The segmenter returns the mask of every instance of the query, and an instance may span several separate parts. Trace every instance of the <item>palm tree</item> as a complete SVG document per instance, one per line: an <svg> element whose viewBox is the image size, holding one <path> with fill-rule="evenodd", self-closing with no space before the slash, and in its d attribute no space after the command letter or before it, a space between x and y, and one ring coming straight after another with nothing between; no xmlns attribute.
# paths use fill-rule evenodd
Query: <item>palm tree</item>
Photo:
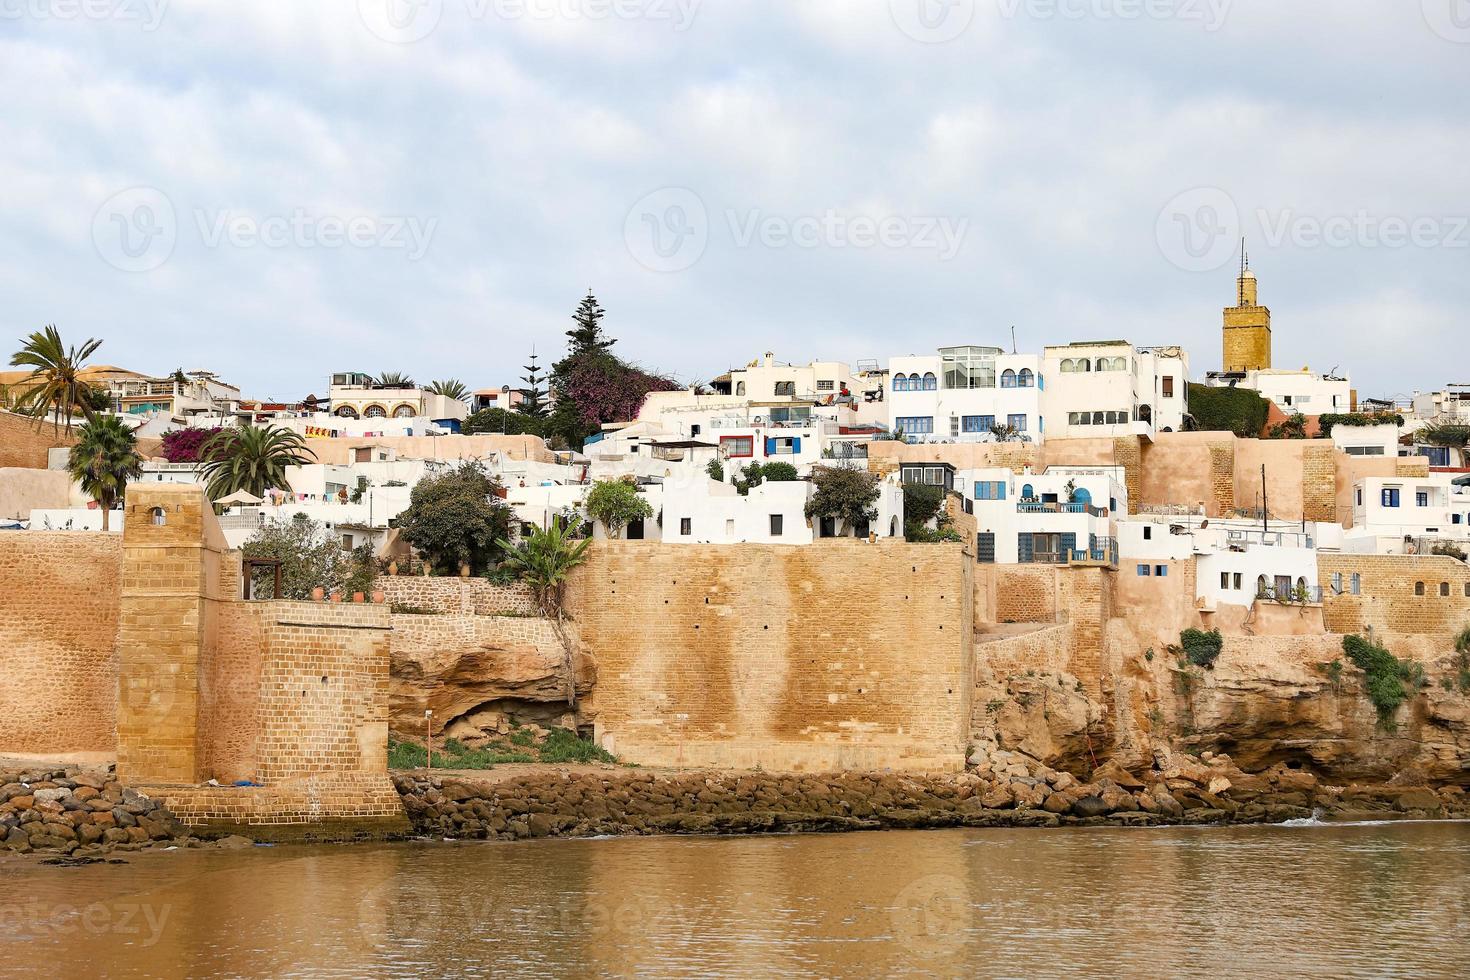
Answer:
<svg viewBox="0 0 1470 980"><path fill-rule="evenodd" d="M1444 447L1458 451L1463 462L1467 449L1470 444L1470 425L1452 421L1428 422L1416 435L1418 441L1425 444Z"/></svg>
<svg viewBox="0 0 1470 980"><path fill-rule="evenodd" d="M137 452L135 434L116 416L96 416L82 423L78 430L78 441L71 448L68 463L69 474L81 484L83 491L97 501L102 510L102 530L109 531L109 514L114 505L123 498L128 481L140 476L142 459Z"/></svg>
<svg viewBox="0 0 1470 980"><path fill-rule="evenodd" d="M576 706L575 676L571 642L565 632L564 592L567 580L573 570L585 562L592 540L575 540L561 521L553 521L547 529L534 529L518 549L502 538L496 543L508 553L505 564L519 570L522 580L529 585L541 615L550 620L564 650L568 687L568 705Z"/></svg>
<svg viewBox="0 0 1470 980"><path fill-rule="evenodd" d="M289 465L305 465L315 459L300 435L292 430L273 426L221 429L202 446L200 453L204 476L210 498L216 500L240 490L262 497L267 488L290 489L284 472Z"/></svg>
<svg viewBox="0 0 1470 980"><path fill-rule="evenodd" d="M387 372L377 377L374 383L376 387L387 389L407 389L416 387L413 379L399 372Z"/></svg>
<svg viewBox="0 0 1470 980"><path fill-rule="evenodd" d="M75 409L88 418L93 415L84 390L88 384L79 376L84 363L101 344L100 340L90 338L80 347L66 348L55 325L48 325L41 331L33 333L11 359L11 366L30 367L32 372L16 386L22 389L17 399L17 407L44 419L47 409L52 411L54 428L59 430L63 413L66 418L66 429L70 435L72 414Z"/></svg>
<svg viewBox="0 0 1470 980"><path fill-rule="evenodd" d="M430 387L430 392L459 401L465 401L470 394L466 385L458 379L452 378L433 382Z"/></svg>

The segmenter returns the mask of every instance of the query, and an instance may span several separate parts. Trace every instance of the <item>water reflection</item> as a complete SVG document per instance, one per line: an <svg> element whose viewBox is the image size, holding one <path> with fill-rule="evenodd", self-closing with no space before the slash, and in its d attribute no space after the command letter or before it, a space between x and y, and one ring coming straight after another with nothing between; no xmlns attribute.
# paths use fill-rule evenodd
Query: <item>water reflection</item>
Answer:
<svg viewBox="0 0 1470 980"><path fill-rule="evenodd" d="M8 898L0 939L6 975L105 971L116 976L353 976L376 974L735 976L1022 975L1098 974L1457 975L1468 952L1470 826L1425 823L1338 827L1055 831L959 831L753 838L659 838L495 844L420 844L132 855L127 865L59 869L22 861L0 864Z"/></svg>

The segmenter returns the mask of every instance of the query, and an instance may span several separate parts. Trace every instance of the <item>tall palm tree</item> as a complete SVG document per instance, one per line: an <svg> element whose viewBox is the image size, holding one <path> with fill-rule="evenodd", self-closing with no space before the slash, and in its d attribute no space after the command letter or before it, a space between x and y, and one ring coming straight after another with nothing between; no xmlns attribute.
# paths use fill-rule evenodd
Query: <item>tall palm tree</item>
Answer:
<svg viewBox="0 0 1470 980"><path fill-rule="evenodd" d="M415 388L415 383L412 378L399 372L385 372L376 378L375 385L380 388L394 389Z"/></svg>
<svg viewBox="0 0 1470 980"><path fill-rule="evenodd" d="M267 488L290 489L284 470L290 465L305 465L315 459L300 435L292 430L273 426L221 429L205 443L200 452L205 481L211 499L216 500L240 490L262 497Z"/></svg>
<svg viewBox="0 0 1470 980"><path fill-rule="evenodd" d="M542 616L549 619L563 647L567 676L569 706L576 706L576 684L571 642L565 631L564 593L567 580L574 569L585 562L591 539L576 541L561 521L553 521L548 529L534 529L518 549L502 538L496 543L507 552L506 564L520 571L521 579L528 584Z"/></svg>
<svg viewBox="0 0 1470 980"><path fill-rule="evenodd" d="M140 476L142 460L136 449L135 434L116 416L102 415L87 420L78 427L78 441L71 447L68 464L71 476L81 484L83 491L97 501L102 510L102 530L109 530L109 514L114 505L123 498L128 481Z"/></svg>
<svg viewBox="0 0 1470 980"><path fill-rule="evenodd" d="M48 409L52 412L54 428L59 431L63 414L66 419L66 429L70 435L73 410L91 419L92 413L85 389L88 384L79 376L84 363L103 342L90 338L79 347L66 348L55 325L47 325L43 330L31 334L20 350L13 355L10 365L31 368L31 373L15 386L21 390L17 402L18 407L43 419Z"/></svg>
<svg viewBox="0 0 1470 980"><path fill-rule="evenodd" d="M454 378L436 381L432 383L429 390L433 393L460 401L466 401L470 393L467 387L462 381Z"/></svg>

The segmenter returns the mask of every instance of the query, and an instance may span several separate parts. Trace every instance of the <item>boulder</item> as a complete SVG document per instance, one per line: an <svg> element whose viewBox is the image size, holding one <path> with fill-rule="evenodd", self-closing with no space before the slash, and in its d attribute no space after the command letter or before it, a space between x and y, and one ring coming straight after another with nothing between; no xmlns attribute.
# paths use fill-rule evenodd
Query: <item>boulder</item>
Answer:
<svg viewBox="0 0 1470 980"><path fill-rule="evenodd" d="M1145 785L1141 780L1134 776L1115 760L1110 759L1097 768L1092 774L1092 780L1097 781L1106 778L1123 788L1131 790L1143 789Z"/></svg>
<svg viewBox="0 0 1470 980"><path fill-rule="evenodd" d="M1076 800L1072 806L1072 813L1076 816L1084 818L1106 816L1111 810L1099 796L1089 795Z"/></svg>
<svg viewBox="0 0 1470 980"><path fill-rule="evenodd" d="M215 846L221 849L230 850L238 850L254 847L254 842L248 838L237 835L230 835L215 841Z"/></svg>
<svg viewBox="0 0 1470 980"><path fill-rule="evenodd" d="M1399 794L1394 802L1394 809L1400 812L1405 812L1413 810L1434 811L1440 810L1443 805L1443 801L1434 791L1427 788L1416 788L1407 790Z"/></svg>

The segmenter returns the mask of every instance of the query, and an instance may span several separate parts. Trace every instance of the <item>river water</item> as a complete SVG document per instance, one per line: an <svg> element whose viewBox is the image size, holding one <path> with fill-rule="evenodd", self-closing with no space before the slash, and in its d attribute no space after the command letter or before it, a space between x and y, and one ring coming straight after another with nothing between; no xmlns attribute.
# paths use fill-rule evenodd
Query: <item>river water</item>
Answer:
<svg viewBox="0 0 1470 980"><path fill-rule="evenodd" d="M923 831L738 838L642 838L494 843L429 843L125 854L128 864L61 868L25 861L0 862L0 975L77 976L639 975L652 977L861 976L1464 976L1470 972L1470 823L1400 823L1220 828Z"/></svg>

